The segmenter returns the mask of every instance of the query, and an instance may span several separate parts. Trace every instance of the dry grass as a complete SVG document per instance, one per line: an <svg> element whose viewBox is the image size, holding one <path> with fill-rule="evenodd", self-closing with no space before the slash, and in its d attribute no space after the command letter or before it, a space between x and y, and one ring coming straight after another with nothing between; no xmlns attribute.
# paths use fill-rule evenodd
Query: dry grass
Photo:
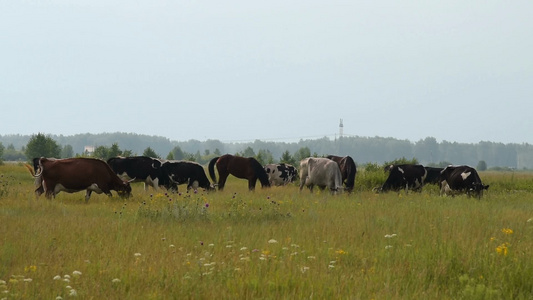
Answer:
<svg viewBox="0 0 533 300"><path fill-rule="evenodd" d="M460 299L529 299L533 297L533 264L531 257L533 246L533 207L530 190L520 188L532 182L533 174L511 179L504 174L487 174L492 188L481 201L464 197L441 198L431 189L419 194L376 194L365 190L351 195L332 196L327 193L299 192L297 186L279 187L248 192L246 182L231 178L224 192L171 194L144 192L141 185L134 185L134 197L126 202L96 194L85 205L83 193L61 194L54 200L34 199L32 181L23 166L0 166L0 265L0 298L17 299L43 299L68 298L71 293L82 299L159 299L188 298L213 299L257 298L274 299L326 298L379 299L447 298Z"/></svg>

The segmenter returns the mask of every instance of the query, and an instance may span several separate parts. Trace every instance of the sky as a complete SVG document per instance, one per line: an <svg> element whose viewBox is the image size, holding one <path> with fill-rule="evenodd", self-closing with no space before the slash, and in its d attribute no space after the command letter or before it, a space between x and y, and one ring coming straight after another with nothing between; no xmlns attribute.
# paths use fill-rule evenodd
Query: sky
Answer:
<svg viewBox="0 0 533 300"><path fill-rule="evenodd" d="M258 140L286 141L340 136L339 123L342 118L344 135L405 139L415 142L430 136L442 141L473 143L484 141L507 143L533 143L533 0L504 1L416 1L302 0L288 1L212 0L186 1L66 0L28 1L0 1L0 135L41 133L63 135L122 132L162 136L174 141L217 139L226 142L244 142Z"/></svg>

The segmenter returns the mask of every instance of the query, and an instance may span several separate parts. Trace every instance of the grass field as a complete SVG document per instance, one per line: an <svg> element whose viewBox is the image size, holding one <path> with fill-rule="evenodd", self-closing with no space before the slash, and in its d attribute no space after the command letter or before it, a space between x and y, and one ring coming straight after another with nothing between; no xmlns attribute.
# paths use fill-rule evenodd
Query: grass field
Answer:
<svg viewBox="0 0 533 300"><path fill-rule="evenodd" d="M426 187L422 193L376 194L363 187L353 194L333 196L325 192L298 191L297 186L276 187L249 192L245 181L230 177L224 192L185 192L182 185L180 194L144 191L141 184L133 184L134 196L125 202L119 198L94 194L86 205L83 192L72 194L61 193L53 200L35 199L32 178L22 165L2 165L0 172L0 299L55 299L76 297L82 299L253 299L533 299L533 173L479 173L484 183L492 185L481 201L463 196L439 197L437 187ZM364 186L365 175L362 171L356 179L356 185Z"/></svg>

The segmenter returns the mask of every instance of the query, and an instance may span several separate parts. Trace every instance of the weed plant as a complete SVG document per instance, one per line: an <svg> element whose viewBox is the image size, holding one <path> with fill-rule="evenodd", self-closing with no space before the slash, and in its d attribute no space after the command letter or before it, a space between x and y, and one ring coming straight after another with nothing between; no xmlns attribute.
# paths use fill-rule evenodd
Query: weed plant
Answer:
<svg viewBox="0 0 533 300"><path fill-rule="evenodd" d="M179 194L143 189L141 184L133 184L133 197L125 201L120 198L94 194L86 205L83 192L71 194L61 193L55 199L35 198L32 178L24 166L0 166L3 193L0 200L0 299L64 299L74 297L82 299L249 299L253 298L272 299L529 299L533 298L533 249L533 210L532 195L533 173L481 173L482 180L492 186L481 200L464 196L439 197L437 187L426 187L422 193L395 193L377 194L365 187L354 193L334 196L324 191L300 191L296 185L248 191L246 181L231 177L223 192L187 191L181 185ZM361 186L372 185L365 182L362 170L355 181ZM365 174L374 179L377 174Z"/></svg>

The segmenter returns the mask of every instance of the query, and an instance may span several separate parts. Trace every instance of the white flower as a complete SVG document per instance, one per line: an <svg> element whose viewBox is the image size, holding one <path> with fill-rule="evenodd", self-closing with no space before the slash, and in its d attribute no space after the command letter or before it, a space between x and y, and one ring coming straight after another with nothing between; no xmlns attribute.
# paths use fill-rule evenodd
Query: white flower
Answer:
<svg viewBox="0 0 533 300"><path fill-rule="evenodd" d="M71 278L70 275L66 274L68 275L64 275L64 278L70 279Z"/></svg>
<svg viewBox="0 0 533 300"><path fill-rule="evenodd" d="M316 257L314 256L309 256L306 258L311 259L316 259Z"/></svg>
<svg viewBox="0 0 533 300"><path fill-rule="evenodd" d="M0 280L0 285L6 285L6 281L2 280Z"/></svg>
<svg viewBox="0 0 533 300"><path fill-rule="evenodd" d="M112 283L117 283L121 282L120 279L116 278L115 277L112 281Z"/></svg>
<svg viewBox="0 0 533 300"><path fill-rule="evenodd" d="M73 276L77 277L83 274L79 271L73 271Z"/></svg>
<svg viewBox="0 0 533 300"><path fill-rule="evenodd" d="M250 257L243 257L239 259L242 261L250 261Z"/></svg>
<svg viewBox="0 0 533 300"><path fill-rule="evenodd" d="M68 278L64 278L63 281L66 282L70 282L70 279Z"/></svg>
<svg viewBox="0 0 533 300"><path fill-rule="evenodd" d="M61 280L61 276L60 275L56 275L53 279L54 280Z"/></svg>
<svg viewBox="0 0 533 300"><path fill-rule="evenodd" d="M32 282L32 279L30 278L26 278L22 280L25 282Z"/></svg>
<svg viewBox="0 0 533 300"><path fill-rule="evenodd" d="M330 264L330 265L327 267L331 269L335 268L335 266Z"/></svg>
<svg viewBox="0 0 533 300"><path fill-rule="evenodd" d="M70 290L71 289L73 288L69 285L68 284L65 288Z"/></svg>
<svg viewBox="0 0 533 300"><path fill-rule="evenodd" d="M175 245L171 244L170 246L169 244L169 248L175 248Z"/></svg>
<svg viewBox="0 0 533 300"><path fill-rule="evenodd" d="M77 291L75 289L71 289L69 295L70 296L74 297L77 296Z"/></svg>
<svg viewBox="0 0 533 300"><path fill-rule="evenodd" d="M136 257L140 257L141 255L141 253L135 253L134 256Z"/></svg>
<svg viewBox="0 0 533 300"><path fill-rule="evenodd" d="M54 299L58 300L62 300L63 298L60 296L58 296Z"/></svg>
<svg viewBox="0 0 533 300"><path fill-rule="evenodd" d="M239 249L242 251L244 251L248 249L247 247L243 247Z"/></svg>
<svg viewBox="0 0 533 300"><path fill-rule="evenodd" d="M274 239L271 239L267 242L270 244L278 243L278 241Z"/></svg>
<svg viewBox="0 0 533 300"><path fill-rule="evenodd" d="M392 245L388 245L384 247L386 248L384 249L389 249L394 247Z"/></svg>
<svg viewBox="0 0 533 300"><path fill-rule="evenodd" d="M385 238L392 238L397 236L397 234L387 234L386 233Z"/></svg>
<svg viewBox="0 0 533 300"><path fill-rule="evenodd" d="M214 247L214 244L210 243L212 244L207 245L210 247Z"/></svg>
<svg viewBox="0 0 533 300"><path fill-rule="evenodd" d="M309 270L309 269L310 268L305 266L301 268L301 272L304 273Z"/></svg>

